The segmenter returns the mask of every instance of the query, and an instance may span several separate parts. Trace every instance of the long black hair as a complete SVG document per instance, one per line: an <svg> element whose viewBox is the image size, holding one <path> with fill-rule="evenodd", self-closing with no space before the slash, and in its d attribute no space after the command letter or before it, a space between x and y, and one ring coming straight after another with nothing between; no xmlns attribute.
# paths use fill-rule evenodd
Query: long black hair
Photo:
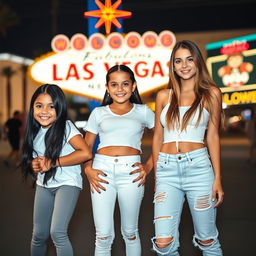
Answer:
<svg viewBox="0 0 256 256"><path fill-rule="evenodd" d="M45 173L43 184L47 184L47 182L50 178L55 176L56 172L56 161L58 161L63 145L65 139L65 131L67 116L67 105L65 96L61 88L56 85L52 84L44 84L39 87L34 93L31 99L29 111L27 118L26 124L25 135L24 141L22 149L22 160L21 167L24 179L26 179L29 174L36 180L36 175L31 167L31 163L33 159L33 153L37 154L33 147L33 142L41 126L34 118L34 111L33 109L35 100L37 99L40 94L48 94L51 96L56 113L56 120L47 131L45 137L45 151L44 156L49 159L51 159L51 166L50 170Z"/></svg>
<svg viewBox="0 0 256 256"><path fill-rule="evenodd" d="M109 69L106 75L106 83L107 85L110 79L110 74L117 71L121 72L125 72L128 73L132 82L132 84L136 83L134 72L128 67L124 65L115 65ZM142 104L142 101L138 91L137 86L136 87L130 98L130 102L133 103ZM110 104L113 103L113 100L107 91L108 90L106 90L101 106L105 106Z"/></svg>

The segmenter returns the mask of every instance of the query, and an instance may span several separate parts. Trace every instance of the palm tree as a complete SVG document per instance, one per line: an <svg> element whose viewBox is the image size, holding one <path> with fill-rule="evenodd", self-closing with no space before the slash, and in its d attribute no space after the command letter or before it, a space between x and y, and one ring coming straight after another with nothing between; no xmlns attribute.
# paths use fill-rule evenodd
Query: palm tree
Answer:
<svg viewBox="0 0 256 256"><path fill-rule="evenodd" d="M1 75L5 76L6 78L6 88L7 94L6 92L7 96L6 94L7 102L7 118L10 118L11 101L11 78L15 73L15 72L12 68L11 66L7 66L3 68L2 67Z"/></svg>
<svg viewBox="0 0 256 256"><path fill-rule="evenodd" d="M26 77L27 67L28 69L27 65L23 64L22 64L21 68L22 76L22 88L23 104L23 111L24 115L26 113L27 97L27 75Z"/></svg>

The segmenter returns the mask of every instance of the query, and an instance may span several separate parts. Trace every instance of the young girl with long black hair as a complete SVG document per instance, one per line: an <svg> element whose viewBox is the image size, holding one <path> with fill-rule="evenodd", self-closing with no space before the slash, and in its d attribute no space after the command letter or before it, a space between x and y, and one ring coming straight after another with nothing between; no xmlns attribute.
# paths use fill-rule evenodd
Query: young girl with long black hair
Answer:
<svg viewBox="0 0 256 256"><path fill-rule="evenodd" d="M194 245L200 248L205 256L221 256L222 252L218 238L218 232L215 224L216 214L216 207L222 203L224 194L222 189L220 163L220 148L219 131L222 109L222 97L221 92L210 77L200 51L192 41L184 40L176 44L172 52L170 62L170 73L169 88L158 91L156 102L155 130L153 140L153 160L156 172L156 188L154 200L155 206L155 215L154 219L156 236L152 240L154 249L159 255L178 256L179 238L179 224L185 195L188 201L193 221L195 234L193 239ZM205 140L208 145L203 145Z"/></svg>
<svg viewBox="0 0 256 256"><path fill-rule="evenodd" d="M126 256L141 256L141 248L138 230L138 220L140 207L144 192L144 186L146 175L149 173L153 166L152 158L150 157L145 165L141 164L141 139L145 127L152 129L154 126L154 114L146 105L142 104L137 88L134 74L131 69L124 65L116 65L109 70L106 76L106 92L101 106L94 109L89 118L86 128L85 140L91 149L98 133L99 134L100 142L92 164L92 161L88 161L85 165L85 171L91 186L91 194L94 220L96 229L96 241L95 256L111 256L111 247L114 237L114 210L116 199L118 199L121 217L121 230L126 246Z"/></svg>
<svg viewBox="0 0 256 256"><path fill-rule="evenodd" d="M23 149L22 168L24 179L30 174L37 182L34 204L33 233L31 244L31 256L41 256L46 255L47 245L47 240L50 234L56 247L58 256L73 256L73 250L67 234L68 225L71 218L82 186L81 167L80 163L82 163L90 158L91 154L88 147L80 133L71 121L67 120L67 106L65 96L61 89L56 85L46 84L39 87L32 96L27 121Z"/></svg>

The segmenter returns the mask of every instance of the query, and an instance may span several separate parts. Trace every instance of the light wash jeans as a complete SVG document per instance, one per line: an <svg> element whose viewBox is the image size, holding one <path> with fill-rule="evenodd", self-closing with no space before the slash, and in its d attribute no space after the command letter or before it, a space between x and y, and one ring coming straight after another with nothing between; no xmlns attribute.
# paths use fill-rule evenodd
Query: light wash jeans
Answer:
<svg viewBox="0 0 256 256"><path fill-rule="evenodd" d="M114 157L98 154L96 154L93 163L93 168L98 169L107 174L107 177L103 176L102 178L109 182L109 184L102 183L106 190L106 191L91 193L94 220L96 231L95 256L111 256L111 246L113 242L115 234L114 231L114 211L116 199L118 199L121 217L121 230L126 247L126 256L141 256L141 246L138 231L138 219L141 202L144 194L144 186L138 187L139 182L132 183L133 181L138 175L137 173L132 175L129 173L139 167L132 167L133 163L140 162L140 155Z"/></svg>
<svg viewBox="0 0 256 256"><path fill-rule="evenodd" d="M215 224L216 218L216 208L213 207L216 202L212 202L211 198L212 194L212 187L214 180L214 174L207 150L207 148L202 148L187 153L173 154L159 153L157 164L156 181L156 190L154 200L155 209L154 218L155 230L156 236L152 238L153 248L159 255L175 256L179 256L178 250L179 246L179 224L185 196L187 198L194 225L194 231L193 244L203 251L203 256L219 256L223 255L218 238L218 232ZM167 238L173 237L172 243L163 248L158 248L155 242L156 238ZM200 244L200 241L213 240L209 244L205 245Z"/></svg>
<svg viewBox="0 0 256 256"><path fill-rule="evenodd" d="M68 225L74 211L81 188L73 186L68 186L66 185L54 188L45 188L37 185L35 194L33 226L33 232L31 244L31 256L45 256L47 248L47 241L50 233L53 241L56 247L58 256L73 256L73 249L67 234Z"/></svg>

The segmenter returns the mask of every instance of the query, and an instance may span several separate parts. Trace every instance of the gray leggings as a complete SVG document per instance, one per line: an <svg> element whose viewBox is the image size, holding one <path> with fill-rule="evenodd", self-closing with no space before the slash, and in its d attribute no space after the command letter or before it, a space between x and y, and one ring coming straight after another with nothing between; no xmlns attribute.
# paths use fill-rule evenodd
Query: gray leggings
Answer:
<svg viewBox="0 0 256 256"><path fill-rule="evenodd" d="M80 191L80 188L73 186L69 186L66 185L55 188L46 188L39 186L36 187L34 206L33 228L33 232L31 244L31 256L46 256L47 245L46 243L50 234L56 248L58 256L73 256L73 250L67 234L68 225L74 211Z"/></svg>

